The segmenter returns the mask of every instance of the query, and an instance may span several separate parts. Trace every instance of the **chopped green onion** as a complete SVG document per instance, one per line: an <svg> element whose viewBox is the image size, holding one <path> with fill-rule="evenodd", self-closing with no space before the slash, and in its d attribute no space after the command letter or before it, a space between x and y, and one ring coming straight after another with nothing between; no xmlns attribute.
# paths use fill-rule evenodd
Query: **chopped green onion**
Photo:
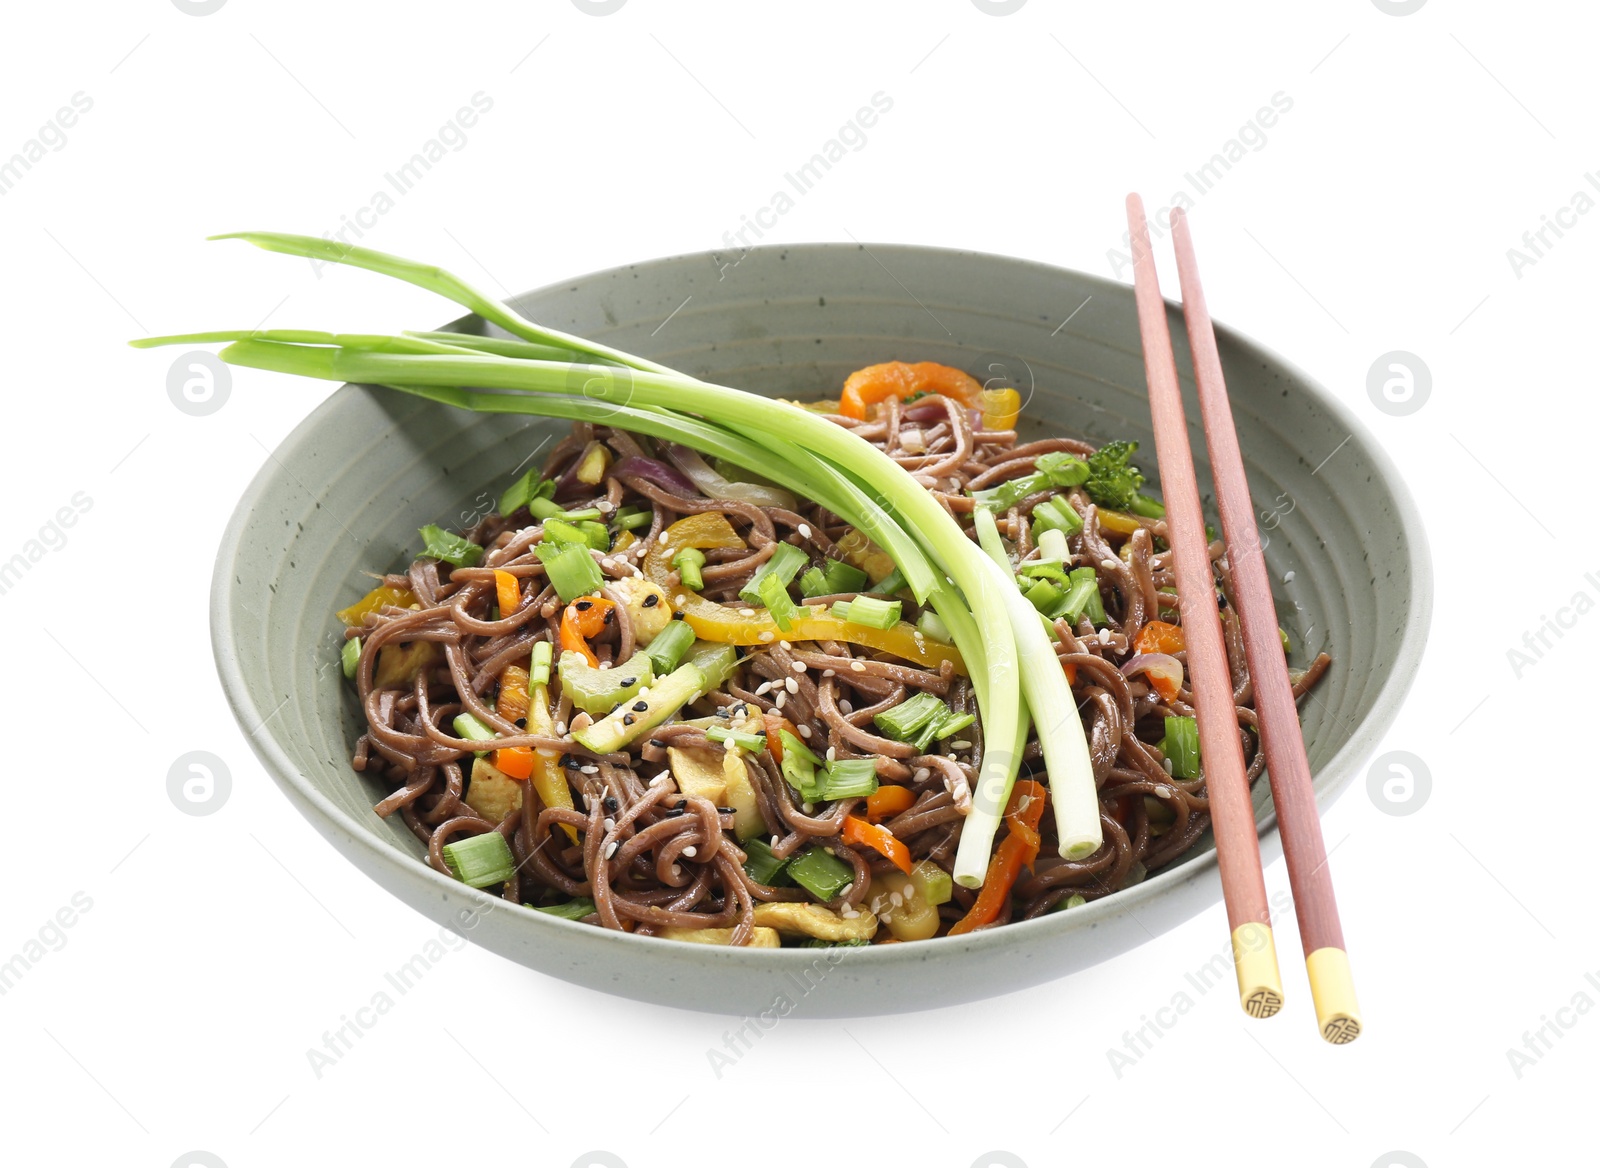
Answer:
<svg viewBox="0 0 1600 1168"><path fill-rule="evenodd" d="M1156 519L1164 518L1166 511L1164 505L1150 496L1142 494L1136 494L1129 509L1135 515L1147 518Z"/></svg>
<svg viewBox="0 0 1600 1168"><path fill-rule="evenodd" d="M450 563L459 567L471 567L479 562L483 553L483 548L457 535L446 532L436 525L430 524L418 530L426 544L420 555Z"/></svg>
<svg viewBox="0 0 1600 1168"><path fill-rule="evenodd" d="M499 514L503 517L508 517L521 508L528 505L535 499L548 499L554 492L556 484L552 481L540 479L536 469L530 468L527 472L510 485L502 495L499 504Z"/></svg>
<svg viewBox="0 0 1600 1168"><path fill-rule="evenodd" d="M693 664L702 676L702 692L708 692L718 688L731 677L740 660L736 646L719 642L697 641L688 661Z"/></svg>
<svg viewBox="0 0 1600 1168"><path fill-rule="evenodd" d="M762 584L768 579L776 579L785 590L789 584L806 564L809 558L806 552L797 546L786 543L778 543L772 556L758 567L755 572L739 593L740 598L751 604L763 603Z"/></svg>
<svg viewBox="0 0 1600 1168"><path fill-rule="evenodd" d="M1289 634L1281 626L1279 629L1280 639L1284 653L1287 655L1291 649ZM346 676L351 676L348 672Z"/></svg>
<svg viewBox="0 0 1600 1168"><path fill-rule="evenodd" d="M564 903L545 906L529 906L540 912L570 921L577 921L596 912L596 904L590 898L578 898Z"/></svg>
<svg viewBox="0 0 1600 1168"><path fill-rule="evenodd" d="M1090 472L1089 464L1068 452L1053 452L1039 457L1035 462L1036 472L1010 480L994 487L971 492L972 497L983 507L993 511L1005 511L1031 494L1054 487L1065 488L1080 485L1088 480Z"/></svg>
<svg viewBox="0 0 1600 1168"><path fill-rule="evenodd" d="M937 614L930 608L922 612L916 623L916 627L927 637L937 640L947 642L951 641L951 635L947 627Z"/></svg>
<svg viewBox="0 0 1600 1168"><path fill-rule="evenodd" d="M1047 562L1026 562L1019 567L1019 575L1033 579L1046 579L1054 581L1065 587L1071 585L1071 579L1066 570L1059 564ZM1028 586L1022 581L1018 581L1025 591Z"/></svg>
<svg viewBox="0 0 1600 1168"><path fill-rule="evenodd" d="M742 845L747 857L743 866L750 879L756 883L771 886L781 877L789 863L787 859L779 859L775 857L769 845L763 840L758 838L747 841Z"/></svg>
<svg viewBox="0 0 1600 1168"><path fill-rule="evenodd" d="M906 589L908 585L905 578L897 567L892 573L872 585L866 592L872 594L890 596Z"/></svg>
<svg viewBox="0 0 1600 1168"><path fill-rule="evenodd" d="M1086 606L1084 610L1093 624L1099 627L1108 623L1099 588L1098 575L1096 569L1092 567L1074 568L1069 575L1075 581L1083 581L1089 584Z"/></svg>
<svg viewBox="0 0 1600 1168"><path fill-rule="evenodd" d="M1071 555L1067 541L1067 533L1059 527L1047 527L1039 533L1037 540L1040 562L1063 566L1069 561Z"/></svg>
<svg viewBox="0 0 1600 1168"><path fill-rule="evenodd" d="M947 738L971 725L976 721L976 716L970 713L960 714L952 713L939 724L934 737L941 740Z"/></svg>
<svg viewBox="0 0 1600 1168"><path fill-rule="evenodd" d="M830 901L854 880L854 870L823 847L812 845L803 850L790 860L787 869L788 876L822 902Z"/></svg>
<svg viewBox="0 0 1600 1168"><path fill-rule="evenodd" d="M362 641L360 637L347 639L341 649L340 655L343 674L347 679L354 679L358 668L362 649Z"/></svg>
<svg viewBox="0 0 1600 1168"><path fill-rule="evenodd" d="M605 524L594 520L582 520L576 524L577 529L583 536L590 547L602 552L610 551L612 544L611 534Z"/></svg>
<svg viewBox="0 0 1600 1168"><path fill-rule="evenodd" d="M943 700L931 693L922 691L874 717L874 723L890 737L903 742L913 741L919 733L931 724L938 724L950 710Z"/></svg>
<svg viewBox="0 0 1600 1168"><path fill-rule="evenodd" d="M614 516L613 523L619 530L634 530L647 527L653 522L653 508L636 505L629 505L619 509Z"/></svg>
<svg viewBox="0 0 1600 1168"><path fill-rule="evenodd" d="M694 632L686 622L672 619L651 641L644 651L654 664L656 676L663 676L672 671L695 640Z"/></svg>
<svg viewBox="0 0 1600 1168"><path fill-rule="evenodd" d="M446 844L442 849L442 856L449 871L457 879L475 888L482 888L509 880L516 872L513 854L504 837L497 830Z"/></svg>
<svg viewBox="0 0 1600 1168"><path fill-rule="evenodd" d="M832 614L843 620L879 630L886 630L894 626L900 619L902 605L901 601L886 601L865 595L859 595L850 601L835 601L831 608Z"/></svg>
<svg viewBox="0 0 1600 1168"><path fill-rule="evenodd" d="M1171 773L1175 778L1192 779L1199 777L1200 757L1200 747L1197 721L1192 717L1165 717L1165 736L1161 750L1171 764Z"/></svg>
<svg viewBox="0 0 1600 1168"><path fill-rule="evenodd" d="M868 581L867 574L844 562L830 559L823 561L822 565L810 568L800 577L801 596L805 599L819 596L859 592Z"/></svg>
<svg viewBox="0 0 1600 1168"><path fill-rule="evenodd" d="M550 518L543 521L543 531L545 540L567 544L588 544L589 540L586 534L578 527L562 519Z"/></svg>
<svg viewBox="0 0 1600 1168"><path fill-rule="evenodd" d="M681 584L686 588L697 591L703 588L704 584L700 569L705 563L704 553L698 548L683 548L673 559L672 564L679 572Z"/></svg>
<svg viewBox="0 0 1600 1168"><path fill-rule="evenodd" d="M534 549L546 570L548 579L563 603L570 603L579 597L600 589L604 584L604 578L586 542L562 544L539 543Z"/></svg>
<svg viewBox="0 0 1600 1168"><path fill-rule="evenodd" d="M469 712L464 712L454 717L453 724L457 737L481 741L493 741L497 736L495 731ZM474 753L478 757L483 757L486 752L480 751Z"/></svg>
<svg viewBox="0 0 1600 1168"><path fill-rule="evenodd" d="M1083 529L1083 519L1064 496L1057 496L1037 504L1032 513L1032 531L1036 543L1040 541L1046 531L1055 529L1067 536L1075 534Z"/></svg>
<svg viewBox="0 0 1600 1168"><path fill-rule="evenodd" d="M1026 599L1039 611L1047 615L1051 613L1064 598L1065 594L1059 587L1045 579L1037 579L1024 593Z"/></svg>
<svg viewBox="0 0 1600 1168"><path fill-rule="evenodd" d="M731 742L739 748L755 753L766 751L767 741L764 735L735 731L728 727L715 726L706 730L706 737L711 741L724 743Z"/></svg>
<svg viewBox="0 0 1600 1168"><path fill-rule="evenodd" d="M1080 894L1075 893L1070 896L1058 902L1051 911L1062 911L1073 908L1081 907L1087 903L1084 897Z"/></svg>
<svg viewBox="0 0 1600 1168"><path fill-rule="evenodd" d="M587 508L569 512L549 498L541 497L530 500L528 507L534 518L544 521L555 519L571 523L583 521L594 521L601 518L601 513L598 508Z"/></svg>
<svg viewBox="0 0 1600 1168"><path fill-rule="evenodd" d="M816 769L823 761L797 737L786 730L779 730L783 753L780 769L785 780L798 791L803 802L816 803L822 799L816 777Z"/></svg>
<svg viewBox="0 0 1600 1168"><path fill-rule="evenodd" d="M762 579L757 590L758 600L766 606L768 614L782 631L786 632L790 630L799 611L789 594L786 585L777 574L771 574Z"/></svg>
<svg viewBox="0 0 1600 1168"><path fill-rule="evenodd" d="M553 647L550 641L542 640L534 643L532 650L530 677L530 686L548 686L553 658Z"/></svg>
<svg viewBox="0 0 1600 1168"><path fill-rule="evenodd" d="M821 799L827 801L868 796L878 789L875 760L871 758L840 759L828 764L823 771L818 785Z"/></svg>

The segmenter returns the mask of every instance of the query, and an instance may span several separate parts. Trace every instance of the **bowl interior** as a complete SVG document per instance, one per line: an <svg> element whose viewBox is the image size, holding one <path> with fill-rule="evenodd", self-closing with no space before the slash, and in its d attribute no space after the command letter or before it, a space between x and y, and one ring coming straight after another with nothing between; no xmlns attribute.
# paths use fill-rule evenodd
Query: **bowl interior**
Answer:
<svg viewBox="0 0 1600 1168"><path fill-rule="evenodd" d="M1155 461L1131 288L1080 274L1002 257L915 247L812 245L664 259L599 273L519 297L515 305L532 319L659 360L696 376L775 396L812 397L835 393L849 371L885 359L930 360L962 367L982 380L1004 378L1024 393L1029 434L1136 439L1152 481ZM491 508L516 468L567 430L567 423L466 413L372 387L342 386L269 459L240 506L218 561L213 613L218 660L231 700L265 762L322 830L370 853L375 842L398 863L416 865L423 849L398 820L383 822L371 810L383 791L347 765L359 718L336 662L340 628L332 613L369 589L370 575L406 564L424 523L460 528ZM1409 500L1388 460L1344 410L1287 363L1223 328L1219 344L1294 666L1325 650L1335 663L1301 713L1320 800L1334 795L1383 729L1411 677L1427 628L1431 589L1426 549ZM1180 866L1096 907L1175 885L1210 863L1208 841ZM1184 378L1192 441L1205 492L1210 473L1190 380ZM1094 914L1074 912L1005 932L1082 927ZM1188 365L1181 315L1171 311L1181 371ZM1271 822L1267 784L1255 787L1258 817ZM483 322L467 317L453 327L481 332Z"/></svg>

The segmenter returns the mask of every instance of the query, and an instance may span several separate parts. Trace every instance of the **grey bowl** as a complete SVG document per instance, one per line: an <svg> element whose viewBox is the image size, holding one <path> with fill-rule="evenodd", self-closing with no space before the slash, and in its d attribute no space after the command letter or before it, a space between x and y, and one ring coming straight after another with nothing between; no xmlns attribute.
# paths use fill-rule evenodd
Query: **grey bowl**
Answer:
<svg viewBox="0 0 1600 1168"><path fill-rule="evenodd" d="M1208 848L1131 888L1078 909L969 936L862 950L739 951L631 936L558 920L491 897L434 873L405 826L372 813L380 789L347 766L358 714L334 662L338 627L332 613L368 589L364 572L401 566L422 523L461 524L486 507L534 445L566 424L472 415L371 387L343 385L282 443L245 492L220 545L210 608L215 654L226 695L262 764L311 823L361 870L422 913L515 962L596 990L682 1007L755 1016L784 994L810 1016L845 1016L931 1008L1023 988L1079 970L1136 946L1221 899L1214 852ZM1131 287L1041 264L983 254L908 246L809 245L751 250L736 263L704 254L663 259L589 275L519 297L515 305L533 319L663 361L700 377L774 395L817 396L836 389L853 368L889 359L932 360L1011 380L1031 397L1026 411L1033 431L1139 440L1153 452ZM1390 723L1414 676L1430 624L1431 572L1422 524L1396 469L1353 416L1302 373L1239 334L1220 329L1220 346L1275 580L1295 573L1278 602L1299 660L1324 647L1336 662L1302 715L1321 805L1343 790ZM1256 785L1264 857L1280 854L1265 782ZM1204 477L1209 471L1189 384L1192 443ZM1184 346L1182 318L1172 309L1172 336ZM483 324L469 317L454 327L477 331Z"/></svg>

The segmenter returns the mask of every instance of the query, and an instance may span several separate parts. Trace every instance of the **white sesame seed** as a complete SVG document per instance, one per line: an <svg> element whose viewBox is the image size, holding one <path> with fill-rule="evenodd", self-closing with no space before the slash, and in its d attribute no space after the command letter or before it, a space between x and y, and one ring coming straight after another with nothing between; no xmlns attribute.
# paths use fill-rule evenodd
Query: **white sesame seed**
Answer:
<svg viewBox="0 0 1600 1168"><path fill-rule="evenodd" d="M599 774L599 767L594 765L587 765L580 768L580 772L584 774Z"/></svg>
<svg viewBox="0 0 1600 1168"><path fill-rule="evenodd" d="M748 608L742 608L738 610L740 616L751 617L755 615L754 609Z"/></svg>
<svg viewBox="0 0 1600 1168"><path fill-rule="evenodd" d="M807 803L803 803L801 809L803 813L808 815L814 812L814 805L808 802Z"/></svg>
<svg viewBox="0 0 1600 1168"><path fill-rule="evenodd" d="M687 601L687 595L679 593L674 597L674 604L678 607L683 607Z"/></svg>
<svg viewBox="0 0 1600 1168"><path fill-rule="evenodd" d="M682 867L678 864L674 863L670 868L670 872L673 877L678 877L682 875Z"/></svg>
<svg viewBox="0 0 1600 1168"><path fill-rule="evenodd" d="M846 904L841 911L841 916L845 919L855 920L859 918L860 914L855 910L853 906Z"/></svg>
<svg viewBox="0 0 1600 1168"><path fill-rule="evenodd" d="M865 665L858 661L851 661L851 670L854 672L865 672Z"/></svg>
<svg viewBox="0 0 1600 1168"><path fill-rule="evenodd" d="M770 643L774 638L774 634L769 631L764 631L759 635L758 640L762 643Z"/></svg>
<svg viewBox="0 0 1600 1168"><path fill-rule="evenodd" d="M659 534L657 542L661 545L665 546L668 542L668 533L664 530Z"/></svg>
<svg viewBox="0 0 1600 1168"><path fill-rule="evenodd" d="M824 670L822 676L825 678L832 678L836 676L836 671L831 668Z"/></svg>
<svg viewBox="0 0 1600 1168"><path fill-rule="evenodd" d="M770 847L777 847L780 843L780 837L773 835L770 839Z"/></svg>
<svg viewBox="0 0 1600 1168"><path fill-rule="evenodd" d="M959 739L950 743L951 749L960 750L970 749L972 745L971 741L964 739Z"/></svg>
<svg viewBox="0 0 1600 1168"><path fill-rule="evenodd" d="M608 514L615 510L615 504L605 499L595 502L595 508L604 514Z"/></svg>
<svg viewBox="0 0 1600 1168"><path fill-rule="evenodd" d="M1173 773L1173 764L1171 758L1163 758L1162 763L1163 768L1170 777Z"/></svg>
<svg viewBox="0 0 1600 1168"><path fill-rule="evenodd" d="M604 830L608 833L614 831L616 826L614 818L606 817L603 822Z"/></svg>
<svg viewBox="0 0 1600 1168"><path fill-rule="evenodd" d="M809 740L813 735L811 727L803 724L797 727L800 735L803 739Z"/></svg>
<svg viewBox="0 0 1600 1168"><path fill-rule="evenodd" d="M912 778L914 783L921 783L927 780L931 774L931 769L925 768L917 768L914 772Z"/></svg>
<svg viewBox="0 0 1600 1168"><path fill-rule="evenodd" d="M854 886L852 882L841 888L837 896L844 897L848 897L851 893Z"/></svg>
<svg viewBox="0 0 1600 1168"><path fill-rule="evenodd" d="M652 778L650 782L651 787L663 784L670 780L671 776L669 771L664 770Z"/></svg>
<svg viewBox="0 0 1600 1168"><path fill-rule="evenodd" d="M773 682L768 681L763 683L754 690L755 696L763 696L771 690Z"/></svg>
<svg viewBox="0 0 1600 1168"><path fill-rule="evenodd" d="M780 648L786 651L792 648L791 643L786 640L780 640L778 644Z"/></svg>
<svg viewBox="0 0 1600 1168"><path fill-rule="evenodd" d="M618 849L619 845L618 841L611 841L605 845L603 858L607 860L611 859Z"/></svg>
<svg viewBox="0 0 1600 1168"><path fill-rule="evenodd" d="M842 699L838 704L841 712L848 714L853 712L853 703L847 699Z"/></svg>
<svg viewBox="0 0 1600 1168"><path fill-rule="evenodd" d="M609 572L613 572L617 571L617 565L615 561L608 557L599 560L601 568Z"/></svg>
<svg viewBox="0 0 1600 1168"><path fill-rule="evenodd" d="M808 540L812 538L812 530L808 524L803 523L796 529L801 537Z"/></svg>
<svg viewBox="0 0 1600 1168"><path fill-rule="evenodd" d="M567 732L567 724L563 721L559 721L554 724L555 733L558 737L565 736Z"/></svg>
<svg viewBox="0 0 1600 1168"><path fill-rule="evenodd" d="M1108 570L1115 571L1120 567L1119 561L1110 558L1106 558L1101 562L1101 566Z"/></svg>
<svg viewBox="0 0 1600 1168"><path fill-rule="evenodd" d="M826 758L829 763L836 761L836 747L830 746L826 753Z"/></svg>
<svg viewBox="0 0 1600 1168"><path fill-rule="evenodd" d="M1099 640L1102 645L1109 645L1111 642L1111 635L1109 629L1102 628L1099 632L1098 636Z"/></svg>
<svg viewBox="0 0 1600 1168"><path fill-rule="evenodd" d="M902 894L898 892L894 892L890 894L889 900L891 907L900 907L904 901Z"/></svg>
<svg viewBox="0 0 1600 1168"><path fill-rule="evenodd" d="M684 848L682 852L682 855L689 858L694 858L697 854L697 849L693 844Z"/></svg>
<svg viewBox="0 0 1600 1168"><path fill-rule="evenodd" d="M775 703L775 709L782 710L788 696L786 691L781 690L777 692Z"/></svg>
<svg viewBox="0 0 1600 1168"><path fill-rule="evenodd" d="M796 661L792 663L792 668L794 672L802 674L806 672L807 667L803 661Z"/></svg>
<svg viewBox="0 0 1600 1168"><path fill-rule="evenodd" d="M799 686L796 678L791 676L784 679L784 686L788 693L795 694L799 692Z"/></svg>

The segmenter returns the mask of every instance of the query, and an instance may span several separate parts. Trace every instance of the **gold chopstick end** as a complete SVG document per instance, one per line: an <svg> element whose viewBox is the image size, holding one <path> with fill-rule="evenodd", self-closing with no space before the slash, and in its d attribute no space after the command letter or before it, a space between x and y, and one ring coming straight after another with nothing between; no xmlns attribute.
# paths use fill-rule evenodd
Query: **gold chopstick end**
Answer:
<svg viewBox="0 0 1600 1168"><path fill-rule="evenodd" d="M1256 922L1248 922L1235 930L1232 936L1233 949L1242 1008L1253 1018L1268 1018L1278 1013L1284 1004L1283 991L1271 926Z"/></svg>
<svg viewBox="0 0 1600 1168"><path fill-rule="evenodd" d="M1326 947L1314 951L1307 956L1307 968L1319 1029L1327 1042L1338 1045L1348 1044L1360 1036L1362 1025L1347 953L1342 948Z"/></svg>

